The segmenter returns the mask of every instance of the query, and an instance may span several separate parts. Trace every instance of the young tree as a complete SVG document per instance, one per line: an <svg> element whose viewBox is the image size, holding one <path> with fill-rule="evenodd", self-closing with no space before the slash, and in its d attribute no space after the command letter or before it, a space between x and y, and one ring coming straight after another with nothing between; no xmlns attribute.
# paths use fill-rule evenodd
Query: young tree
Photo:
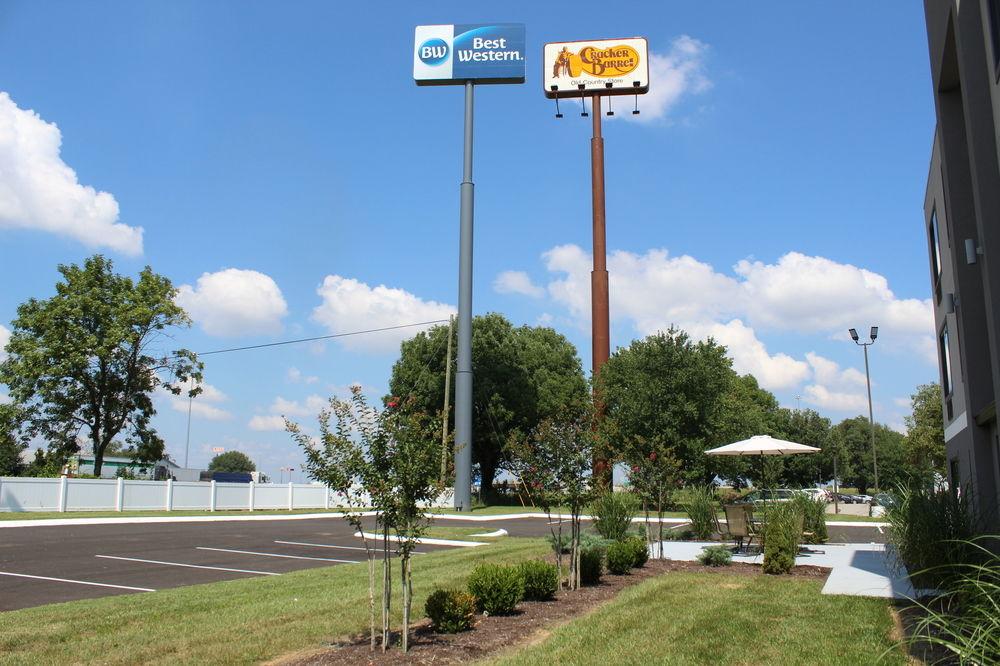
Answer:
<svg viewBox="0 0 1000 666"><path fill-rule="evenodd" d="M526 436L516 433L511 435L508 446L512 461L512 467L549 515L553 506L559 506L559 530L554 535L558 566L562 572L562 506L567 506L570 516L570 541L569 588L576 591L580 586L580 556L581 514L594 495L591 473L594 454L599 445L592 410L580 406L566 409L557 417L545 419Z"/></svg>
<svg viewBox="0 0 1000 666"><path fill-rule="evenodd" d="M28 442L21 429L21 416L18 409L12 404L0 404L0 476L17 476L23 473L27 467L21 459L22 452L27 448Z"/></svg>
<svg viewBox="0 0 1000 666"><path fill-rule="evenodd" d="M208 466L208 471L213 472L242 473L247 473L256 471L256 467L252 460L244 453L237 451L226 451L213 457Z"/></svg>
<svg viewBox="0 0 1000 666"><path fill-rule="evenodd" d="M400 557L403 610L402 648L409 648L409 629L412 599L412 553L429 522L422 508L440 494L439 465L439 423L395 398L388 399L384 411L370 406L358 386L353 386L350 401L333 398L319 416L320 437L315 440L294 423L286 420L286 427L306 455L306 465L312 477L325 483L346 503L345 519L362 535L369 571L369 601L371 632L371 650L375 649L376 622L375 601L375 573L377 554L375 540L369 539L364 522L365 513L374 514L375 530L382 542L382 650L386 650L389 644L392 595L391 574L392 536L397 544L395 551Z"/></svg>
<svg viewBox="0 0 1000 666"><path fill-rule="evenodd" d="M19 306L7 350L8 356L0 365L0 382L8 385L13 402L25 411L29 434L46 438L63 454L79 450L75 435L83 430L91 444L95 457L94 474L100 475L105 450L116 437L123 434L137 459L154 461L162 455L164 443L149 423L155 411L150 395L161 386L178 395L189 378L201 379L201 365L194 354L186 350L153 352L170 328L190 326L190 319L174 301L176 290L168 279L145 267L137 281L113 272L113 263L99 254L87 259L83 266L59 265L62 280L56 284L56 295L46 300L31 299Z"/></svg>
<svg viewBox="0 0 1000 666"><path fill-rule="evenodd" d="M506 440L513 431L528 433L544 419L555 417L568 405L584 402L588 399L586 380L575 347L563 336L550 328L525 326L515 327L500 314L492 313L474 318L472 330L474 385L473 437L472 459L480 468L483 495L492 496L494 475L507 464ZM441 412L444 394L448 326L435 326L402 343L400 357L394 365L389 387L393 395L408 395L414 402L414 408L430 415ZM449 431L453 431L454 410L451 411ZM453 355L452 378L456 369ZM454 394L449 401L454 405Z"/></svg>
<svg viewBox="0 0 1000 666"><path fill-rule="evenodd" d="M946 456L940 386L936 383L920 385L912 396L912 414L905 419L908 432L905 439L906 461L912 475L917 481L928 482L934 474L946 475Z"/></svg>
<svg viewBox="0 0 1000 666"><path fill-rule="evenodd" d="M674 492L682 487L681 462L674 455L673 448L667 441L658 438L648 439L637 437L625 443L624 450L624 459L629 468L629 483L641 501L647 542L651 546L655 541L656 546L652 549L658 558L663 558L663 550L664 514ZM651 510L655 511L657 519L657 535L655 539L650 517Z"/></svg>

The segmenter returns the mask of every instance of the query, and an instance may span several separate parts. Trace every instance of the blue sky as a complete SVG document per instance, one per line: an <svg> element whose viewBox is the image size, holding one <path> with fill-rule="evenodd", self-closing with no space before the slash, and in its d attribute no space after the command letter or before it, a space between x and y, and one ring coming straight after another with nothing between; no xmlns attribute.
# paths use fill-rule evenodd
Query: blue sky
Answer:
<svg viewBox="0 0 1000 666"><path fill-rule="evenodd" d="M561 121L540 91L540 52L545 41L644 35L651 48L651 93L641 99L639 120L622 115L606 123L608 244L612 284L613 347L676 322L698 336L713 335L730 346L737 369L755 374L787 406L810 406L837 421L866 411L861 351L847 339L846 327L882 326L872 357L876 419L900 428L914 387L937 378L922 205L934 121L923 18L920 3L637 3L609 18L606 3L506 3L501 10L476 3L184 2L7 2L0 9L0 235L0 336L5 336L20 301L51 295L58 265L104 251L123 272L135 273L147 264L174 280L196 325L177 334L175 344L199 351L441 318L456 302L462 91L451 87L419 88L412 83L412 28L430 23L523 22L527 25L527 83L477 88L475 312L500 311L517 323L549 323L572 339L589 367L589 123L570 102ZM321 399L358 381L376 396L384 391L399 337L382 336L205 357L207 390L192 420L191 464L206 464L212 447L246 450L271 475L301 459L274 417L282 412L309 424ZM187 407L162 397L156 422L175 458L183 459Z"/></svg>

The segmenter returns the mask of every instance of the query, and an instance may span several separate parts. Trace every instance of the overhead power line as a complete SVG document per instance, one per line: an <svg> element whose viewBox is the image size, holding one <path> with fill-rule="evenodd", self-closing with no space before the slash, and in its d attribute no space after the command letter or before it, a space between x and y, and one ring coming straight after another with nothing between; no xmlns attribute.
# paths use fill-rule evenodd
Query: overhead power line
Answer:
<svg viewBox="0 0 1000 666"><path fill-rule="evenodd" d="M207 351L197 353L198 357L209 355L257 349L288 345L306 342L311 342L367 334L375 333L448 322L447 318L414 323L335 334L253 345Z"/></svg>

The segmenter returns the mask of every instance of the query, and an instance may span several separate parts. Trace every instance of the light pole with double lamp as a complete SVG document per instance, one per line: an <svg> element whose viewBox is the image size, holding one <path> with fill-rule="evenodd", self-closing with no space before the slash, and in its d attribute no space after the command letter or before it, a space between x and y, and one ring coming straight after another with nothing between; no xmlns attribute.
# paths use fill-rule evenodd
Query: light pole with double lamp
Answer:
<svg viewBox="0 0 1000 666"><path fill-rule="evenodd" d="M863 347L864 353L869 410L870 432L871 443L873 459L874 477L874 481L876 493L879 491L879 485L877 459L875 444L875 430L874 426L871 387L868 356L868 346L874 344L878 334L878 326L872 326L870 329L870 340L864 343L860 342L858 332L853 328L849 328L849 333L853 341L858 345Z"/></svg>

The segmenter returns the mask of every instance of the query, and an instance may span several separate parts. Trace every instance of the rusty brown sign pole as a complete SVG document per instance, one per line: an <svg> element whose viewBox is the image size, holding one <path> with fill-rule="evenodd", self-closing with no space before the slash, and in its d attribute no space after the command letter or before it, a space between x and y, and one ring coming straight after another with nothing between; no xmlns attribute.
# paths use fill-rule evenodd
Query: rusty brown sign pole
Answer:
<svg viewBox="0 0 1000 666"><path fill-rule="evenodd" d="M592 376L594 380L594 394L595 408L598 419L603 418L603 405L597 389L600 370L610 355L609 276L606 263L605 175L604 162L604 143L602 132L601 96L595 94L592 98L593 135L591 139L592 194L593 246L593 269L591 275L592 319ZM604 458L598 454L593 463L593 472L595 479L599 479L610 487L612 470Z"/></svg>

